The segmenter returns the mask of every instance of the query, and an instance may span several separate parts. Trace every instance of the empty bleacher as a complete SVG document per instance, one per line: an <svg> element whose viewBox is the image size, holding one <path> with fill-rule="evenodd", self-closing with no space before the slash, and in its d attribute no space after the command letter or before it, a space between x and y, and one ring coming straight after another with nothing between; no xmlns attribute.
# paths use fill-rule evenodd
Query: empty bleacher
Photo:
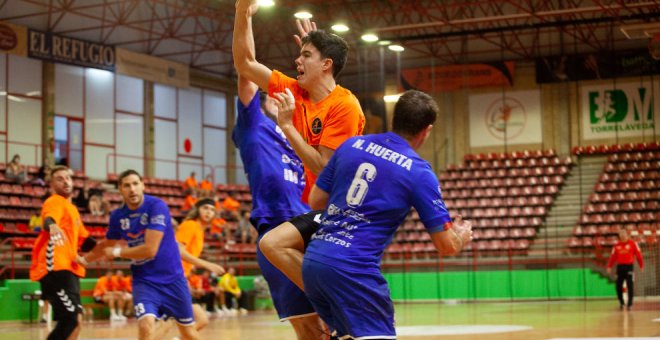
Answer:
<svg viewBox="0 0 660 340"><path fill-rule="evenodd" d="M660 218L660 145L656 143L640 143L611 146L605 145L573 149L574 154L585 155L610 154L598 182L583 209L577 225L573 228L573 234L567 241L568 247L575 251L590 251L604 247L610 247L618 241L617 232L622 228L628 229L635 240L640 244L655 244L660 236L659 224Z"/></svg>
<svg viewBox="0 0 660 340"><path fill-rule="evenodd" d="M444 200L453 218L460 215L473 221L473 243L464 253L472 252L478 255L525 254L534 240L540 227L542 227L546 216L573 163L570 157L559 158L552 149L519 152L466 155L463 164L448 166L447 171L440 174L440 180ZM397 233L387 252L389 258L396 258L402 256L410 258L425 258L436 257L437 253L416 212L412 212Z"/></svg>

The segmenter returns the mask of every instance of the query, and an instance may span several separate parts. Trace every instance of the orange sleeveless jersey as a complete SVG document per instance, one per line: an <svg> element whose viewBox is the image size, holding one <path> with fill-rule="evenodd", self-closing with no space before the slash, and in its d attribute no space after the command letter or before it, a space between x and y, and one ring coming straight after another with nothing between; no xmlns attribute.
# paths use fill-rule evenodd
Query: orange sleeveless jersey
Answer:
<svg viewBox="0 0 660 340"><path fill-rule="evenodd" d="M108 280L107 276L103 276L98 279L93 291L93 296L95 297L99 297L103 296L106 292L109 292L117 290L115 285L114 278L110 280Z"/></svg>
<svg viewBox="0 0 660 340"><path fill-rule="evenodd" d="M349 90L337 85L333 91L322 100L316 103L311 102L307 92L298 86L297 80L289 77L278 71L273 70L269 82L268 92L271 97L276 92L285 92L284 88L289 88L295 98L296 104L293 119L294 126L309 145L314 147L323 146L335 150L347 139L357 135L361 135L365 124L365 118L358 100ZM306 185L302 198L303 202L307 202L309 193L316 180L316 176L305 165Z"/></svg>
<svg viewBox="0 0 660 340"><path fill-rule="evenodd" d="M84 226L77 208L67 199L57 194L52 194L43 204L41 216L44 221L48 216L54 219L57 225L62 229L65 236L64 245L60 246L54 246L50 241L50 235L47 231L42 231L37 238L32 253L32 264L30 270L30 279L34 281L38 281L51 271L56 271L67 270L79 277L84 277L86 272L84 267L75 262L78 254L77 250L84 239L88 237L89 233Z"/></svg>
<svg viewBox="0 0 660 340"><path fill-rule="evenodd" d="M177 242L183 244L185 249L193 256L198 257L201 255L203 249L204 239L204 232L201 228L200 224L195 220L187 220L180 224L175 235ZM182 261L183 268L185 277L189 276L192 269L193 265L185 261Z"/></svg>
<svg viewBox="0 0 660 340"><path fill-rule="evenodd" d="M202 190L209 190L207 191L213 190L213 185L210 181L204 180L202 180L199 185L199 188Z"/></svg>
<svg viewBox="0 0 660 340"><path fill-rule="evenodd" d="M184 188L189 188L194 189L192 188L197 188L197 184L198 186L196 179L192 177L188 177L185 181L184 184Z"/></svg>
<svg viewBox="0 0 660 340"><path fill-rule="evenodd" d="M132 291L130 277L125 276L121 278L120 279L117 275L113 275L111 281L111 286L112 286L114 290L126 292L130 292Z"/></svg>

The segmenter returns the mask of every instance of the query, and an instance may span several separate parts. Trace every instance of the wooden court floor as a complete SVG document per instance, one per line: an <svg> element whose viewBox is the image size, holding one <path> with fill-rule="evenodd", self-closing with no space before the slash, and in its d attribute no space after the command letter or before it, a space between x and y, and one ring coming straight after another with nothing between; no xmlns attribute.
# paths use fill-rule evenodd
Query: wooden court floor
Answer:
<svg viewBox="0 0 660 340"><path fill-rule="evenodd" d="M400 339L413 340L440 339L480 339L497 340L538 339L653 338L660 339L660 301L636 301L633 311L620 311L615 300L591 300L587 301L496 302L460 303L416 303L396 304L397 333ZM279 323L274 311L258 311L244 316L213 318L210 324L201 334L201 339L224 339L249 340L262 339L285 340L295 339L295 335L287 323ZM131 319L123 324L99 320L84 323L80 339L134 339L137 335L137 323ZM47 332L46 326L41 324L28 324L20 322L2 322L0 326L0 340L29 339L45 339ZM158 340L172 339L176 334L172 331L167 338Z"/></svg>

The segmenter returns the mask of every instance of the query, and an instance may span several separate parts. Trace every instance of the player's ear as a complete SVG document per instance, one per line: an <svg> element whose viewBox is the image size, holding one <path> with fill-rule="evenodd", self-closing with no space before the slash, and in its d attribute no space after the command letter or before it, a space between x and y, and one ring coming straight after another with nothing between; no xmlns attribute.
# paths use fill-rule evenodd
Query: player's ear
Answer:
<svg viewBox="0 0 660 340"><path fill-rule="evenodd" d="M325 58L323 62L323 63L322 67L323 71L331 71L332 73L333 61L331 58Z"/></svg>

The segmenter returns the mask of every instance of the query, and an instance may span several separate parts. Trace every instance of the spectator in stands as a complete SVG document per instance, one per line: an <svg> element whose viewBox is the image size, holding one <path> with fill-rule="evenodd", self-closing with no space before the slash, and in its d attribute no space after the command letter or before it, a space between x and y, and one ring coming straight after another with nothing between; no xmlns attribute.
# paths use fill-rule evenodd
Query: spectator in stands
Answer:
<svg viewBox="0 0 660 340"><path fill-rule="evenodd" d="M45 164L38 169L37 176L33 178L31 182L34 185L42 186L46 186L46 177L50 169L49 165Z"/></svg>
<svg viewBox="0 0 660 340"><path fill-rule="evenodd" d="M194 172L191 172L189 177L184 181L183 185L184 193L188 194L197 193L198 189L198 184L196 178L196 172L192 171Z"/></svg>
<svg viewBox="0 0 660 340"><path fill-rule="evenodd" d="M216 291L215 287L217 286L217 279L216 276L207 270L202 273L202 288L204 292L204 298L203 300L206 306L207 314L212 314L215 310ZM212 285L214 282L216 285Z"/></svg>
<svg viewBox="0 0 660 340"><path fill-rule="evenodd" d="M256 228L252 228L250 221L250 210L244 210L239 213L238 218L238 226L235 232L235 236L242 244L249 243L255 243L257 236L257 232Z"/></svg>
<svg viewBox="0 0 660 340"><path fill-rule="evenodd" d="M93 290L93 296L96 302L107 304L110 310L110 321L125 321L126 317L122 314L124 305L123 293L119 292L113 284L113 272L109 269L105 275L99 278Z"/></svg>
<svg viewBox="0 0 660 340"><path fill-rule="evenodd" d="M90 213L94 216L104 216L108 215L110 208L109 202L104 199L102 195L95 194L90 197L89 203L89 207Z"/></svg>
<svg viewBox="0 0 660 340"><path fill-rule="evenodd" d="M85 180L83 183L83 187L79 190L77 196L73 199L73 203L75 204L77 208L82 210L87 209L89 209L90 203L91 194L89 189L89 185L88 181Z"/></svg>
<svg viewBox="0 0 660 340"><path fill-rule="evenodd" d="M14 182L18 184L24 184L28 180L26 167L20 162L20 154L15 154L12 159L11 162L7 164L5 178L11 182Z"/></svg>
<svg viewBox="0 0 660 340"><path fill-rule="evenodd" d="M620 241L614 245L607 267L607 271L611 276L613 264L617 264L616 292L620 305L619 307L622 311L624 307L623 292L623 282L626 281L628 296L627 310L631 310L634 294L634 284L633 280L634 270L634 260L637 259L641 272L644 272L644 267L643 258L639 247L636 242L630 239L628 232L625 228L621 228L618 234Z"/></svg>
<svg viewBox="0 0 660 340"><path fill-rule="evenodd" d="M231 192L224 200L222 206L225 211L234 213L237 212L240 207L240 202L233 198L234 195L235 197L235 192Z"/></svg>
<svg viewBox="0 0 660 340"><path fill-rule="evenodd" d="M112 285L114 288L117 295L124 301L122 309L119 305L117 313L120 315L125 316L131 313L133 309L132 301L133 301L132 295L131 278L130 276L125 276L123 271L118 269L112 277Z"/></svg>
<svg viewBox="0 0 660 340"><path fill-rule="evenodd" d="M199 196L202 198L212 198L214 189L213 179L211 174L207 174L207 175L204 180L202 180L199 184Z"/></svg>
<svg viewBox="0 0 660 340"><path fill-rule="evenodd" d="M208 232L212 239L221 241L225 239L224 235L224 231L227 221L221 217L220 211L216 210L216 214L212 220Z"/></svg>
<svg viewBox="0 0 660 340"><path fill-rule="evenodd" d="M41 231L42 226L43 222L41 217L40 215L40 211L37 210L30 218L29 223L29 229L34 232L38 232Z"/></svg>
<svg viewBox="0 0 660 340"><path fill-rule="evenodd" d="M243 295L236 278L236 273L234 268L230 267L227 271L221 278L219 284L220 288L224 291L225 298L225 302L231 304L231 308L229 309L226 304L222 305L222 309L226 314L231 315L235 315L239 313L243 315L248 313L245 307L245 296ZM238 306L238 311L236 308L234 301L236 301Z"/></svg>
<svg viewBox="0 0 660 340"><path fill-rule="evenodd" d="M197 193L193 191L194 192L191 192L185 197L181 210L185 213L189 212L194 206L198 200L197 197Z"/></svg>
<svg viewBox="0 0 660 340"><path fill-rule="evenodd" d="M202 303L201 298L203 295L202 284L201 271L195 270L187 277L188 283L193 301L195 303Z"/></svg>
<svg viewBox="0 0 660 340"><path fill-rule="evenodd" d="M262 298L266 299L271 298L270 289L266 280L263 275L256 275L253 281L253 284L257 298Z"/></svg>
<svg viewBox="0 0 660 340"><path fill-rule="evenodd" d="M41 314L40 323L47 323L49 318L50 309L50 305L48 301L44 295L41 295L39 302L40 310L39 316Z"/></svg>

